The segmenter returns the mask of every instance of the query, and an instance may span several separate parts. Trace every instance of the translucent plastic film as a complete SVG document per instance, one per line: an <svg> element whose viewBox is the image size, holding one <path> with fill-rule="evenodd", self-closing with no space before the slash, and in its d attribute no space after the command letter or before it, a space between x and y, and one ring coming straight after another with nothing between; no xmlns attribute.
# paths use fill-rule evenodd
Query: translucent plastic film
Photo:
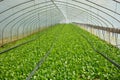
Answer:
<svg viewBox="0 0 120 80"><path fill-rule="evenodd" d="M10 41L11 41L20 37L24 37L25 36L33 33L41 27L50 26L59 23L68 23L75 22L84 24L88 24L105 27L110 28L115 28L120 29L120 4L119 0L1 0L0 3L0 43L3 44L4 44L4 40L2 39L6 39L8 43Z"/></svg>

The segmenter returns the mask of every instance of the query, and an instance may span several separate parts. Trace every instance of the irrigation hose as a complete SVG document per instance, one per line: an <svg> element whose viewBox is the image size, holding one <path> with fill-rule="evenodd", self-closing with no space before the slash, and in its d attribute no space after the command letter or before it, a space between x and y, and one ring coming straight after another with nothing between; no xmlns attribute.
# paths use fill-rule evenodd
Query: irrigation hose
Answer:
<svg viewBox="0 0 120 80"><path fill-rule="evenodd" d="M52 50L54 46L58 39L57 40L58 36L59 34L60 36L60 30L58 34L56 34L57 33L56 31L54 40L51 44L51 47L50 48L42 59L40 59L40 60L35 67L31 72L26 79L26 80L30 80L35 73L41 66L45 61L46 58L48 57ZM62 30L65 24L64 24L61 30Z"/></svg>
<svg viewBox="0 0 120 80"><path fill-rule="evenodd" d="M88 39L84 34L80 34L90 45L94 51L98 53L102 56L107 60L110 62L119 69L120 69L120 64L117 63L105 55L104 54L106 53L101 52L100 53L97 49L93 47L92 42L89 40Z"/></svg>
<svg viewBox="0 0 120 80"><path fill-rule="evenodd" d="M86 36L83 35L83 36L91 46L94 51L98 53L110 62L117 67L119 68L117 69L120 69L120 65L105 55L104 54L106 53L100 52L95 48L93 46L91 42L89 42L91 41L87 39Z"/></svg>
<svg viewBox="0 0 120 80"><path fill-rule="evenodd" d="M2 51L1 50L0 54L7 52L18 47L26 44L35 40L37 38L33 39L32 39L22 43L10 48Z"/></svg>
<svg viewBox="0 0 120 80"><path fill-rule="evenodd" d="M21 46L33 41L39 38L38 35L36 38L28 40L28 41L22 43L12 47L4 50L0 52L0 54L2 54L11 50ZM43 34L39 35L40 36Z"/></svg>

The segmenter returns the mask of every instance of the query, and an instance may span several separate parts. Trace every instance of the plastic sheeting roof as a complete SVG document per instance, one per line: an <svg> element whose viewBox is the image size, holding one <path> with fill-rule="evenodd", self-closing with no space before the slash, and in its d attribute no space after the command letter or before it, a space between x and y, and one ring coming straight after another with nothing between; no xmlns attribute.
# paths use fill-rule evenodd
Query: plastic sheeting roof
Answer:
<svg viewBox="0 0 120 80"><path fill-rule="evenodd" d="M63 23L75 22L87 24L91 24L100 26L109 27L120 28L120 1L118 0L1 0L0 3L0 34L3 34L7 36L11 36L9 34L13 32L13 34L16 34L19 30L19 34L20 33L24 32L22 30L30 31L29 30L29 28L33 30L39 28L39 26L48 26L53 25L59 23ZM9 32L9 33L5 33L6 31ZM0 35L2 37L4 36Z"/></svg>

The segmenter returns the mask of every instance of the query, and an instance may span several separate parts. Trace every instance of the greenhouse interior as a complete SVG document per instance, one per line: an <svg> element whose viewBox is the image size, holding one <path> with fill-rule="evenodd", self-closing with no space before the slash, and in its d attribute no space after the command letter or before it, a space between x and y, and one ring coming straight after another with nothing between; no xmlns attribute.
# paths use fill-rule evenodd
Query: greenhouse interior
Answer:
<svg viewBox="0 0 120 80"><path fill-rule="evenodd" d="M0 80L120 80L120 0L0 0Z"/></svg>

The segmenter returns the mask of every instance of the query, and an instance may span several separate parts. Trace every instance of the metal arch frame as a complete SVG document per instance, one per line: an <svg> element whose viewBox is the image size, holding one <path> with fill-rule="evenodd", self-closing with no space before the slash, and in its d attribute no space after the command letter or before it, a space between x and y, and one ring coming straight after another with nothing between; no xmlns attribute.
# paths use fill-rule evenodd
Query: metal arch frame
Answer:
<svg viewBox="0 0 120 80"><path fill-rule="evenodd" d="M35 15L32 16L25 20L30 20L28 19L32 17ZM54 9L49 9L52 10ZM43 13L45 12L44 10ZM20 28L19 26L18 29ZM37 17L37 16L36 15L36 17ZM34 18L32 18L32 19L33 19ZM27 24L26 23L26 25L27 25ZM24 26L24 28L25 28L25 27Z"/></svg>
<svg viewBox="0 0 120 80"><path fill-rule="evenodd" d="M48 2L44 2L40 3L30 6L29 6L18 11L8 16L2 20L0 22L1 23L7 19L13 16L18 13L28 9L36 6L41 4L45 4L50 2L49 0Z"/></svg>
<svg viewBox="0 0 120 80"><path fill-rule="evenodd" d="M14 26L17 25L17 23L18 23L24 19L33 14L32 14L35 13L35 12L31 13L29 15L24 16L23 18L18 21L12 26L12 29ZM43 11L41 13L45 12L45 11ZM40 11L41 9L39 10L38 11ZM44 9L43 9L44 10ZM36 12L37 12L37 11ZM11 30L12 31L12 30Z"/></svg>
<svg viewBox="0 0 120 80"><path fill-rule="evenodd" d="M40 3L39 2L39 4L40 4ZM37 4L36 3L36 5L37 5Z"/></svg>
<svg viewBox="0 0 120 80"><path fill-rule="evenodd" d="M79 15L83 15L81 13L73 15L75 12L73 10L74 13L73 14L69 13L68 14L72 15L71 18L74 18L78 16ZM98 21L93 23L97 24L99 22L101 25L102 26L101 22L99 21L92 16L92 18L94 18L93 20ZM89 20L91 21L90 18ZM76 11L76 13L77 13L77 12Z"/></svg>
<svg viewBox="0 0 120 80"><path fill-rule="evenodd" d="M0 13L1 14L7 11L9 11L9 10L22 5L33 1L35 0L30 0L25 2L24 2L11 7L1 12Z"/></svg>
<svg viewBox="0 0 120 80"><path fill-rule="evenodd" d="M41 9L34 12L33 12L25 16L15 23L14 25L23 20L23 19L31 15L31 14L35 13L35 12L40 11ZM44 9L43 9L44 10ZM44 11L43 11L44 12ZM42 13L42 12L41 12Z"/></svg>
<svg viewBox="0 0 120 80"><path fill-rule="evenodd" d="M104 32L102 31L102 33L104 37ZM89 11L88 9L85 9L85 10ZM76 8L76 7L73 7L73 8ZM69 3L68 3L69 4ZM61 5L62 5L62 4ZM79 8L78 9L79 9ZM91 11L90 11L91 12ZM94 12L93 13L94 13ZM96 14L96 13L95 14ZM99 15L100 16L100 15ZM104 19L104 18L103 19ZM104 22L104 21L103 21ZM109 21L108 22L109 22ZM112 24L111 24L112 25Z"/></svg>
<svg viewBox="0 0 120 80"><path fill-rule="evenodd" d="M89 10L82 7L81 7L83 9L93 13L97 15L99 15ZM105 20L113 26L113 24L107 20ZM105 40L105 37L104 37L104 31L102 31L103 36ZM103 19L106 19L101 16ZM68 3L68 4L71 4L71 3ZM110 42L110 39L109 39L109 42ZM58 1L56 1L57 3ZM72 5L74 5L73 3ZM77 5L75 5L76 7ZM65 3L65 2L62 2ZM80 7L80 6L79 6ZM100 15L99 16L100 16ZM110 37L109 38L110 38Z"/></svg>
<svg viewBox="0 0 120 80"><path fill-rule="evenodd" d="M37 8L32 10L31 10L20 15L11 21L15 20L24 15L37 9L39 9ZM40 7L39 8L41 8L46 7L44 6ZM9 24L11 23L10 21ZM48 6L49 6L49 5L48 4Z"/></svg>
<svg viewBox="0 0 120 80"><path fill-rule="evenodd" d="M108 13L105 12L92 6L90 6L90 5L80 2L81 4L87 5L87 6L92 7L106 14L107 15L111 17L120 23L118 19L116 19L116 18L110 15ZM115 37L116 39L117 40L117 37ZM68 3L68 4L71 4L71 3ZM109 39L109 42L110 42L110 39ZM117 44L117 41L116 41L116 44ZM112 26L114 28L114 26ZM115 34L116 36L117 34ZM110 33L109 36L110 36ZM81 7L79 6L79 7ZM77 5L76 5L77 6ZM91 11L90 11L91 12ZM109 21L108 21L109 22ZM113 24L112 24L113 25ZM110 38L110 37L109 38Z"/></svg>
<svg viewBox="0 0 120 80"><path fill-rule="evenodd" d="M45 15L46 13L46 17L44 18L46 18L46 22L45 26L47 27L48 26L47 22L48 24L47 15L48 17L47 12L48 14L47 7L45 11L46 11ZM47 2L47 0L44 1ZM53 3L53 5L54 5L54 4Z"/></svg>
<svg viewBox="0 0 120 80"><path fill-rule="evenodd" d="M38 20L39 18L37 16L37 19L35 19L39 21L39 27L40 25L40 21L42 20ZM42 18L44 18L43 16ZM51 11L51 10L50 9L50 11ZM40 14L40 16L41 16L41 15ZM27 27L28 29L28 26ZM38 29L38 31L39 31L39 30Z"/></svg>
<svg viewBox="0 0 120 80"><path fill-rule="evenodd" d="M74 0L72 0L72 1L83 4L84 5L88 6L100 11L105 14L109 16L115 20L116 21L120 23L120 20L117 19L113 16L109 14L104 11L102 11L102 10L92 6L88 4L84 3L80 1Z"/></svg>
<svg viewBox="0 0 120 80"><path fill-rule="evenodd" d="M33 21L33 18L37 18L38 19L38 17L34 15L28 18L27 20L29 20L29 18L32 18ZM17 27L17 31L20 27ZM49 9L49 10L53 10L53 9ZM42 12L41 13L44 13L45 11ZM24 29L25 27L22 28ZM22 32L24 32L24 30ZM34 16L35 16L35 17ZM26 18L26 17L25 17ZM33 17L33 18L32 17ZM44 17L43 18L44 18ZM31 22L32 23L32 22ZM27 24L26 25L27 25ZM18 33L17 34L18 34ZM29 35L29 34L28 35Z"/></svg>
<svg viewBox="0 0 120 80"><path fill-rule="evenodd" d="M32 31L32 27L35 25L35 23L39 23L39 21L35 21L38 20L37 16L36 18L34 17L34 20L31 21L31 23L27 26L27 29L29 26L31 24L31 25L34 25L30 27L30 31L28 32L28 35L29 35L33 33L31 31ZM47 20L44 18L45 20L42 21L42 22L45 22ZM56 16L58 18L58 16ZM60 16L59 16L60 17ZM29 33L30 32L30 33Z"/></svg>
<svg viewBox="0 0 120 80"><path fill-rule="evenodd" d="M39 21L38 18L39 17L34 17L31 19L36 18L37 21ZM34 24L33 20L31 23L29 22L30 23L29 26L33 21ZM44 18L43 16L42 18ZM27 25L27 24L26 23L26 25ZM25 27L24 26L24 28L25 28Z"/></svg>
<svg viewBox="0 0 120 80"><path fill-rule="evenodd" d="M72 18L76 18L77 16L70 13L68 14L72 15ZM99 22L98 20L94 19L92 19L98 21L98 22L94 22L95 25ZM90 18L89 21L91 21ZM93 17L92 16L92 18L93 18ZM102 25L101 24L101 26L102 26Z"/></svg>
<svg viewBox="0 0 120 80"><path fill-rule="evenodd" d="M95 21L98 21L100 23L101 26L103 26L102 23L100 21L102 20L99 21L98 19L100 18L95 17L94 15L92 15L92 18L94 18L95 19ZM80 9L78 9L81 10L82 12L85 12L90 15L92 14ZM74 9L78 10L77 8L71 6L69 6L70 7ZM78 16L79 14L81 15L81 13L77 14ZM72 13L74 12L75 13L74 11ZM78 12L75 12L78 13ZM58 4L59 5L59 4ZM61 5L61 4L60 5ZM65 5L66 6L66 5ZM67 6L68 6L68 5ZM105 24L105 23L104 24ZM107 24L106 24L107 25Z"/></svg>
<svg viewBox="0 0 120 80"><path fill-rule="evenodd" d="M89 0L85 0L88 2L96 5L107 10L112 12L118 15L120 15L120 13L118 13L106 7L100 5ZM71 0L73 1L75 0ZM113 1L114 1L115 0L113 0Z"/></svg>
<svg viewBox="0 0 120 80"><path fill-rule="evenodd" d="M101 22L103 22L106 26L108 26L105 21L102 20L102 19L100 19L101 18L101 16L99 16L100 18L97 17L95 15L92 15L92 14L84 10L87 10L87 9L83 10L82 11L85 11L87 13L97 18L96 19L99 19ZM81 10L80 8L76 8L77 7L69 6L69 7L75 8L79 10ZM61 5L65 5L65 4L56 3ZM82 9L84 9L83 7ZM67 5L68 6L68 5ZM93 14L94 14L94 13ZM103 19L104 19L104 18Z"/></svg>
<svg viewBox="0 0 120 80"><path fill-rule="evenodd" d="M60 18L62 16L56 16L55 19ZM34 21L35 21L39 18L36 17ZM33 22L33 20L31 25L33 25L35 22ZM41 21L43 22L47 21L45 20ZM35 23L41 23L39 21ZM27 29L29 26L28 24ZM55 21L56 21L57 20L55 20ZM59 19L59 21L60 21L60 20ZM58 23L58 22L57 21L57 23ZM55 24L56 24L56 23L55 22ZM29 35L29 34L28 33L28 35ZM8 41L8 43L9 43L9 42Z"/></svg>
<svg viewBox="0 0 120 80"><path fill-rule="evenodd" d="M37 8L26 12L22 14L15 18L7 24L5 26L2 31L2 35L3 33L5 28L11 23L20 17L28 13L40 8L46 7L46 5L43 5L45 6L39 7ZM2 38L3 40L3 35ZM48 4L47 6L49 6ZM51 5L52 5L52 4L51 3ZM2 43L3 45L3 42Z"/></svg>
<svg viewBox="0 0 120 80"><path fill-rule="evenodd" d="M22 45L26 44L35 40L39 38L37 37L36 37L32 39L22 43L16 45L12 47L2 51L0 53L1 54L9 51ZM56 22L56 23L60 23L58 22L60 21Z"/></svg>
<svg viewBox="0 0 120 80"><path fill-rule="evenodd" d="M34 21L38 21L39 22L38 20L38 17L37 17L36 18L34 17L32 19L31 23L29 22L30 23L27 28L29 27L30 24L32 25L33 22L35 24L35 22ZM46 19L44 17L46 17L46 16L43 17L42 19L44 18L46 22ZM32 29L30 30L31 33ZM58 16L55 16L58 17ZM44 14L45 15L45 14ZM61 16L60 17L61 17ZM33 26L32 26L33 27ZM24 28L25 28L25 27Z"/></svg>
<svg viewBox="0 0 120 80"><path fill-rule="evenodd" d="M83 10L80 11L86 12L87 14L92 15L89 13ZM92 18L95 17L93 14ZM100 22L101 25L103 24L99 21L98 22ZM72 6L68 6L73 8ZM99 19L96 17L97 19L96 20ZM77 9L76 7L75 9ZM79 10L80 10L80 9ZM95 18L94 19L95 19ZM90 20L91 21L91 20ZM104 23L104 22L103 22ZM106 23L105 23L106 24ZM99 25L99 24L98 25Z"/></svg>
<svg viewBox="0 0 120 80"><path fill-rule="evenodd" d="M2 45L3 43L3 36L5 28L11 23L15 20L24 15L37 9L39 9L37 8L35 9L34 9L30 11L28 11L22 14L15 18L7 24L5 26L2 30ZM39 8L41 8L46 7L44 6L40 7Z"/></svg>
<svg viewBox="0 0 120 80"><path fill-rule="evenodd" d="M38 19L39 18L34 18L34 19L28 26L28 28L30 24L33 25L31 24L36 24L40 21L36 19ZM55 19L56 19L60 17L62 16L56 16ZM45 20L43 21L45 21L48 20L43 17ZM57 15L57 14L56 13L56 15ZM57 17L57 18L56 18L56 17Z"/></svg>
<svg viewBox="0 0 120 80"><path fill-rule="evenodd" d="M27 26L27 29L29 26L31 24L31 25L34 25L35 23L41 23L39 21L36 22L36 20L38 20L38 18L37 17L35 18L35 17L33 17L34 18L33 21L31 21L31 23L29 25L26 25ZM56 20L56 17L58 18L62 16L57 16L55 17ZM43 20L42 22L46 21L46 19L43 17L45 20ZM35 21L35 22L34 22Z"/></svg>
<svg viewBox="0 0 120 80"><path fill-rule="evenodd" d="M50 0L57 9L58 9L65 19L66 20L65 16L61 10L60 8L59 10L59 8L54 1L55 0Z"/></svg>
<svg viewBox="0 0 120 80"><path fill-rule="evenodd" d="M98 20L98 18L92 15L91 17L93 18L93 20L97 21L98 25L97 23L96 26L99 26L100 23L100 26L103 26L103 22L106 26L108 25L101 20ZM92 14L89 14L86 12L89 16L90 15ZM87 17L87 19L88 19L88 18ZM91 21L91 20L90 19L90 21Z"/></svg>
<svg viewBox="0 0 120 80"><path fill-rule="evenodd" d="M37 15L35 18L37 19L34 21L38 20L38 19ZM33 21L30 23L35 23ZM29 23L29 25L30 25L30 24ZM24 28L25 28L25 27L24 26Z"/></svg>
<svg viewBox="0 0 120 80"><path fill-rule="evenodd" d="M47 1L36 4L30 6L20 10L12 14L0 21L0 23L4 22L5 20L13 16L18 13L30 8L34 7L38 5L43 4L51 3L51 1L49 1L45 2Z"/></svg>
<svg viewBox="0 0 120 80"><path fill-rule="evenodd" d="M97 16L98 16L104 20L106 20L103 22L107 21L114 29L114 25L105 18L97 14L96 13L85 8L77 5L66 2L60 1L55 1L59 3L56 4L61 3L68 4L74 6L76 7L74 8L78 7L78 10L80 8L90 12L96 15ZM108 26L107 25L107 27L108 27Z"/></svg>
<svg viewBox="0 0 120 80"><path fill-rule="evenodd" d="M73 18L76 18L78 16L71 14L69 14L73 16ZM98 23L95 22L91 22L94 23L96 25ZM90 19L87 20L92 21Z"/></svg>
<svg viewBox="0 0 120 80"><path fill-rule="evenodd" d="M41 8L45 7L47 5L40 7L26 12L20 15L12 20L7 24L5 26L10 24L11 23L15 20L24 15L28 13L38 9ZM49 6L48 4L47 6Z"/></svg>
<svg viewBox="0 0 120 80"><path fill-rule="evenodd" d="M104 38L104 34L102 30L102 32ZM100 23L99 19L98 22ZM94 20L97 21L97 20L98 19ZM89 15L90 15L90 14L89 13ZM93 19L93 16L92 17ZM102 27L102 24L101 25Z"/></svg>
<svg viewBox="0 0 120 80"><path fill-rule="evenodd" d="M33 11L40 8L46 7L46 5L41 7L40 7L32 10L24 13L17 17L7 24L8 25L12 22L25 14ZM49 6L48 4L47 6Z"/></svg>
<svg viewBox="0 0 120 80"><path fill-rule="evenodd" d="M80 10L79 12L76 11L76 8L70 7L70 9L69 8L67 8L67 14L68 14L68 16L72 14L72 16L68 18L69 20L79 15L81 16L86 11ZM72 11L72 13L68 13L68 11ZM67 5L62 5L66 7L66 6L68 7ZM60 5L59 3L58 5ZM75 13L75 15L73 15ZM78 10L78 9L77 10ZM74 13L73 12L74 12ZM72 13L73 13L73 14Z"/></svg>
<svg viewBox="0 0 120 80"><path fill-rule="evenodd" d="M27 26L23 27L23 33L25 29L24 29ZM41 17L42 20L43 18L47 16ZM33 18L32 19L34 18L35 15L32 16ZM39 18L36 16L37 19L36 20ZM44 16L45 14L43 14ZM27 20L29 20L29 18ZM52 9L49 9L52 10ZM43 12L44 13L45 11ZM28 21L28 22L31 23ZM28 23L26 24L27 25ZM31 22L32 23L32 22ZM27 28L28 28L28 27Z"/></svg>

